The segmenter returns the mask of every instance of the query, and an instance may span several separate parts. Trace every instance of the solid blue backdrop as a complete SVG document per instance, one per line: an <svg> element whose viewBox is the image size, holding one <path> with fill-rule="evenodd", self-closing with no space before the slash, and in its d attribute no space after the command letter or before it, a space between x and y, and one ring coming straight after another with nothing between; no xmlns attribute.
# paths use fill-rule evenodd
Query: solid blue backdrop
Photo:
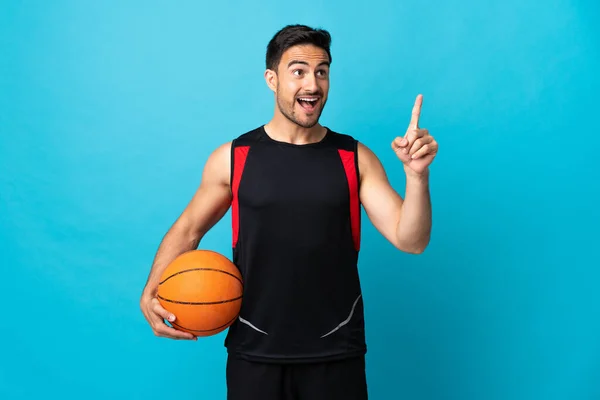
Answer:
<svg viewBox="0 0 600 400"><path fill-rule="evenodd" d="M390 148L391 139L405 131L416 94L425 94L421 124L437 138L441 149L430 170L434 219L432 243L419 257L398 252L364 219L360 266L366 309L369 387L372 399L472 400L591 399L600 398L600 257L598 245L600 170L596 156L598 137L597 93L600 88L599 6L593 0L377 1L170 2L6 1L0 7L0 224L3 314L0 329L0 398L125 399L224 399L225 389L223 334L192 343L155 338L139 310L139 298L159 241L196 190L206 157L220 144L269 120L274 100L263 79L265 48L274 33L289 22L327 28L333 36L330 98L321 123L357 138L376 151L394 187L404 195L404 170ZM231 225L229 212L199 245L230 256Z"/></svg>

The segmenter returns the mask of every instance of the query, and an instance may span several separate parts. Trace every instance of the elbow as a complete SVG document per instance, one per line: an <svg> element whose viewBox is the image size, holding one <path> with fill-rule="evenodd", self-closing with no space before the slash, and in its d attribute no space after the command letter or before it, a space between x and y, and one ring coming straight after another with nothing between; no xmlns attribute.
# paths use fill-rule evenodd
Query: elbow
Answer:
<svg viewBox="0 0 600 400"><path fill-rule="evenodd" d="M409 254L418 255L423 254L427 246L422 246L418 247L417 246L413 247L409 247L401 248L401 250Z"/></svg>
<svg viewBox="0 0 600 400"><path fill-rule="evenodd" d="M418 255L424 253L427 248L429 244L429 237L425 239L418 241L408 241L404 242L400 241L395 245L399 250L409 254Z"/></svg>
<svg viewBox="0 0 600 400"><path fill-rule="evenodd" d="M426 244L425 246L419 247L415 247L407 250L406 252L410 254L417 255L424 253L427 247Z"/></svg>

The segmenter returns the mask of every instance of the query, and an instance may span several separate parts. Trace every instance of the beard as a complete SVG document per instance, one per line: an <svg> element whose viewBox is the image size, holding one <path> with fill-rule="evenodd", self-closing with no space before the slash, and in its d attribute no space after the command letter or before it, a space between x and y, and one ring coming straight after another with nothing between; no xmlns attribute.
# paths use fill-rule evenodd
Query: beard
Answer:
<svg viewBox="0 0 600 400"><path fill-rule="evenodd" d="M280 112L290 121L304 128L311 128L315 126L319 121L322 112L327 101L324 101L313 113L313 114L306 119L300 119L296 112L295 106L297 102L295 98L291 103L284 101L280 93L277 89L277 105ZM322 95L318 94L321 98L322 100Z"/></svg>

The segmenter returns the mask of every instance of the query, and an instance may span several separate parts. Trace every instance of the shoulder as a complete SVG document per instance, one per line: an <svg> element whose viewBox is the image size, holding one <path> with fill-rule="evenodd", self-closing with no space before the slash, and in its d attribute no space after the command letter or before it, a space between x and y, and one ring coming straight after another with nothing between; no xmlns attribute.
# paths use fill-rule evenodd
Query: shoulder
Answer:
<svg viewBox="0 0 600 400"><path fill-rule="evenodd" d="M230 156L232 147L233 145L233 141L229 141L220 145L211 153L209 157L208 162L213 161L222 161L220 162L228 161Z"/></svg>
<svg viewBox="0 0 600 400"><path fill-rule="evenodd" d="M328 128L329 132L329 139L331 143L335 145L338 149L356 152L357 148L358 140L353 137L353 136L335 131Z"/></svg>
<svg viewBox="0 0 600 400"><path fill-rule="evenodd" d="M378 161L378 159L374 152L367 146L361 142L357 142L357 154L360 162L370 163L374 161Z"/></svg>
<svg viewBox="0 0 600 400"><path fill-rule="evenodd" d="M234 147L250 146L255 143L259 141L262 137L262 126L256 128L246 132L233 139L229 147Z"/></svg>
<svg viewBox="0 0 600 400"><path fill-rule="evenodd" d="M348 151L354 153L356 166L358 171L361 182L367 177L371 175L378 175L385 173L381 162L374 152L366 145L353 136L352 135L335 132L330 130L331 138L332 141L338 149Z"/></svg>
<svg viewBox="0 0 600 400"><path fill-rule="evenodd" d="M220 145L211 152L206 162L204 169L205 176L214 177L223 182L228 182L230 177L235 151L235 149L243 146L247 146L258 138L258 132L260 128L256 128L242 134L227 142Z"/></svg>
<svg viewBox="0 0 600 400"><path fill-rule="evenodd" d="M371 170L373 169L373 164L376 169L380 162L374 152L352 135L329 130L330 134L330 139L336 148L354 153L357 166L361 179Z"/></svg>
<svg viewBox="0 0 600 400"><path fill-rule="evenodd" d="M371 149L352 135L337 132L330 130L331 140L338 148L354 152L356 154L360 167L368 167L370 164L379 162L378 158Z"/></svg>
<svg viewBox="0 0 600 400"><path fill-rule="evenodd" d="M218 164L219 167L229 169L235 149L241 147L248 146L260 139L260 127L246 132L225 143L222 144L213 151L210 155L207 164Z"/></svg>
<svg viewBox="0 0 600 400"><path fill-rule="evenodd" d="M212 151L205 164L203 174L203 180L214 181L225 183L227 183L229 177L231 161L231 157L232 141L230 141L222 144Z"/></svg>
<svg viewBox="0 0 600 400"><path fill-rule="evenodd" d="M239 151L244 152L243 147L249 146L260 139L260 127L251 130L240 135L231 140L220 145L212 151L207 160L204 169L204 178L215 179L229 184L233 168L233 164L239 156Z"/></svg>

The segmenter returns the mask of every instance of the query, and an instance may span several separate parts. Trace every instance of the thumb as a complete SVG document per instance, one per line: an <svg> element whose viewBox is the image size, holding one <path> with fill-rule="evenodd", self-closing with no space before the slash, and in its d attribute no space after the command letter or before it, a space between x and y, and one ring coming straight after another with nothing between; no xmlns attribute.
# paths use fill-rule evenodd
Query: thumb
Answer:
<svg viewBox="0 0 600 400"><path fill-rule="evenodd" d="M404 148L408 145L408 141L406 138L402 137L397 137L393 140L392 145L392 147L394 151L398 150L400 148Z"/></svg>
<svg viewBox="0 0 600 400"><path fill-rule="evenodd" d="M400 137L398 137L392 141L391 147L396 154L399 159L403 162L406 163L410 161L410 156L407 151L405 154L405 151L407 148L408 140L404 138Z"/></svg>

